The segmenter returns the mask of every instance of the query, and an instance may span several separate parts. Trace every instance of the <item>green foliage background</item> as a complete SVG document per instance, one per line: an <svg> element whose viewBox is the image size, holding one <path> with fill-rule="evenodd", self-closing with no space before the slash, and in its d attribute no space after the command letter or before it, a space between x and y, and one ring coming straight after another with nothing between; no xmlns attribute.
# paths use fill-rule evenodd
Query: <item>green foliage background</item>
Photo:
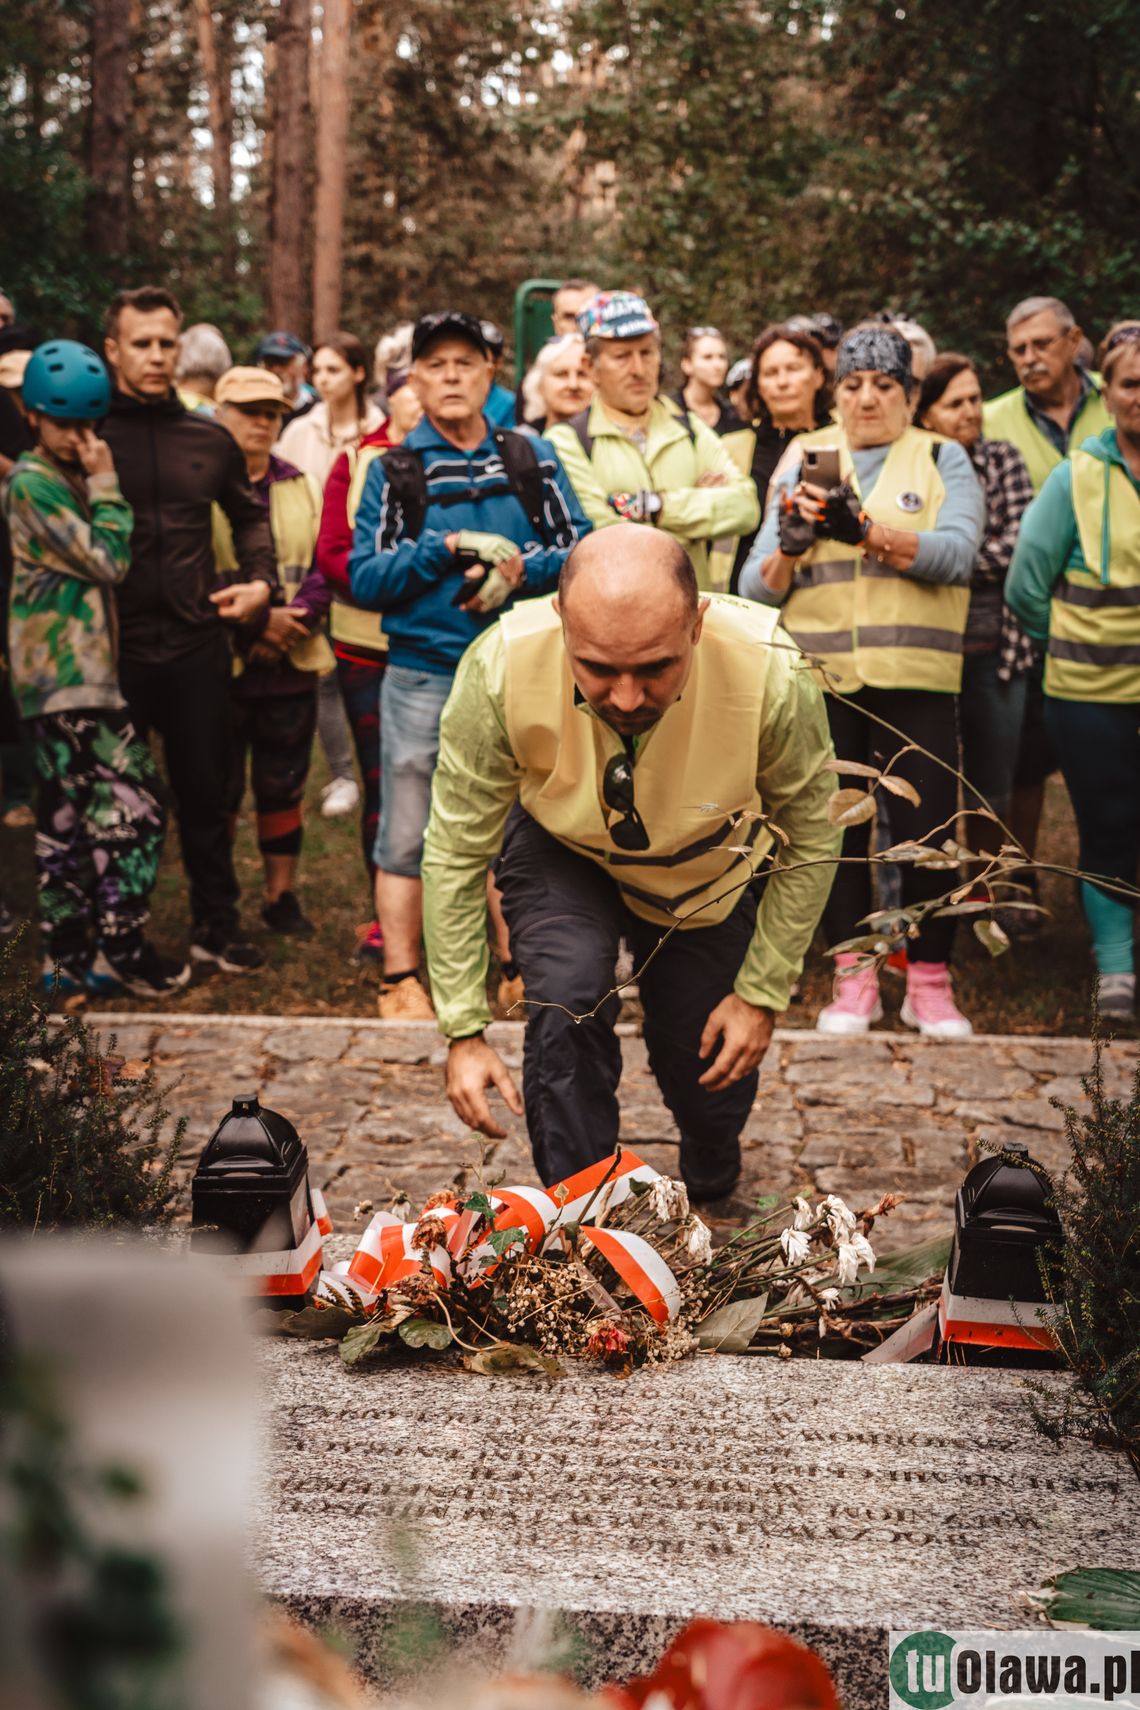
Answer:
<svg viewBox="0 0 1140 1710"><path fill-rule="evenodd" d="M968 8L934 0L776 0L763 8L749 0L518 0L356 0L344 322L367 337L423 306L453 299L508 322L515 285L526 276L583 273L645 288L674 335L692 320L721 323L738 351L770 317L826 306L848 320L887 305L923 319L940 345L974 351L1001 380L1001 314L1017 296L1043 290L1066 297L1094 337L1117 315L1140 312L1140 38L1128 0L975 0ZM5 235L2 284L43 330L92 332L100 304L113 285L152 276L175 286L192 317L218 320L239 352L262 322L267 255L266 162L271 145L271 44L276 14L270 0L218 0L215 12L235 37L237 270L223 274L218 214L210 205L205 107L189 0L137 5L132 60L133 215L128 254L97 265L82 241L90 0L11 0L0 16L0 227Z"/></svg>

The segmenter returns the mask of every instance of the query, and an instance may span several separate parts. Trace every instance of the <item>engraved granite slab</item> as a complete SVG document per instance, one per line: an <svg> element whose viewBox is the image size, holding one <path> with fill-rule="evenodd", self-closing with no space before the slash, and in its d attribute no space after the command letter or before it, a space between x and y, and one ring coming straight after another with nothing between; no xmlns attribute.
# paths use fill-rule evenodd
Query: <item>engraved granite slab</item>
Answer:
<svg viewBox="0 0 1140 1710"><path fill-rule="evenodd" d="M886 1631L917 1626L1014 1628L1034 1622L1027 1596L1052 1572L1079 1564L1140 1567L1140 1486L1122 1459L1083 1447L1051 1445L1036 1432L1018 1373L705 1356L622 1380L578 1369L561 1380L480 1377L426 1363L348 1372L326 1345L267 1342L260 1353L270 1409L270 1463L257 1560L264 1589L310 1623L345 1628L372 1679L387 1678L386 1639L401 1608L422 1603L436 1610L461 1650L489 1670L502 1660L522 1611L556 1609L583 1640L582 1678L591 1684L648 1670L673 1634L694 1614L761 1620L796 1633L819 1649L835 1673L846 1710L885 1704Z"/></svg>

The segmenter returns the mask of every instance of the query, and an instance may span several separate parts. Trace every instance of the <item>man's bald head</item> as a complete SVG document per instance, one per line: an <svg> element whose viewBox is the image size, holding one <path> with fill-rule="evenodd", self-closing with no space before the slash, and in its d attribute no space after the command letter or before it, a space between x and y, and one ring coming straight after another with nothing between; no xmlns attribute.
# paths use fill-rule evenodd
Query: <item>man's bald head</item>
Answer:
<svg viewBox="0 0 1140 1710"><path fill-rule="evenodd" d="M568 556L561 571L558 590L560 606L565 609L572 586L581 574L584 578L581 597L616 602L643 596L656 604L669 597L667 585L671 580L689 616L696 618L700 593L690 557L673 536L636 524L624 523L595 531L577 543Z"/></svg>
<svg viewBox="0 0 1140 1710"><path fill-rule="evenodd" d="M563 622L564 638L571 670L579 689L594 711L623 736L640 734L657 722L679 696L690 671L707 601L701 599L689 557L672 537L641 525L623 523L590 534L573 549L563 568L556 605Z"/></svg>

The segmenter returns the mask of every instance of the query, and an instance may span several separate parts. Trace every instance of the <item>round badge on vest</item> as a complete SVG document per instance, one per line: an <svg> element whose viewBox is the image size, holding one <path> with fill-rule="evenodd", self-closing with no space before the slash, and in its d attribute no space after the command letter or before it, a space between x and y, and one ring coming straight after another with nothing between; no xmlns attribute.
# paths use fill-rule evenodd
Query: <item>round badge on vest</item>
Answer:
<svg viewBox="0 0 1140 1710"><path fill-rule="evenodd" d="M900 509L909 514L914 514L922 509L923 501L920 495L914 491L904 491L898 495L896 502Z"/></svg>

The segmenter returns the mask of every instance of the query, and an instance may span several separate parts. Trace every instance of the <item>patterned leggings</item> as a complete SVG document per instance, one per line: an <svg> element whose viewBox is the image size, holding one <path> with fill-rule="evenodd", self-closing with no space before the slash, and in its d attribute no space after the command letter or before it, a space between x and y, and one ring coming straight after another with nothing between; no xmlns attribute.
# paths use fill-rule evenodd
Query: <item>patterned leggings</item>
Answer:
<svg viewBox="0 0 1140 1710"><path fill-rule="evenodd" d="M248 763L256 810L259 851L263 854L299 855L302 844L302 803L319 711L315 679L311 688L287 694L234 699L228 810L234 817L239 813L246 786L246 772Z"/></svg>
<svg viewBox="0 0 1140 1710"><path fill-rule="evenodd" d="M130 960L141 948L166 827L157 770L149 749L139 740L127 709L99 709L46 714L30 722L38 776L37 825L35 852L42 939L46 958L72 966L87 967L93 954L93 937L114 961Z"/></svg>

